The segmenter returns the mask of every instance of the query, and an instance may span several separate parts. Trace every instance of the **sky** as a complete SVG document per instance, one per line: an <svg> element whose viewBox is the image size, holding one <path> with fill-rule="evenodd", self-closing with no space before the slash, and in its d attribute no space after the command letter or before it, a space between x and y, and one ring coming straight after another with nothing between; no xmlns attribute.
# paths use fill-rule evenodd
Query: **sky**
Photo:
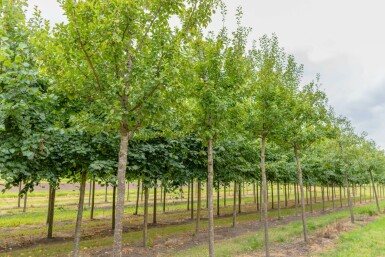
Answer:
<svg viewBox="0 0 385 257"><path fill-rule="evenodd" d="M330 105L334 107L336 113L350 119L357 133L368 132L368 137L375 140L381 148L385 150L385 35L384 31L385 19L385 1L381 0L287 0L224 0L227 6L226 26L233 31L236 25L235 16L235 10L240 5L243 10L243 25L252 29L249 40L258 40L262 35L276 33L280 43L287 53L294 55L298 63L304 64L304 83L309 82L319 73L321 77L322 89L327 93ZM28 0L31 9L36 4L41 11L44 18L49 19L53 23L60 22L65 20L59 5L53 0ZM213 18L213 22L209 25L209 30L218 30L222 25L222 19L218 12Z"/></svg>

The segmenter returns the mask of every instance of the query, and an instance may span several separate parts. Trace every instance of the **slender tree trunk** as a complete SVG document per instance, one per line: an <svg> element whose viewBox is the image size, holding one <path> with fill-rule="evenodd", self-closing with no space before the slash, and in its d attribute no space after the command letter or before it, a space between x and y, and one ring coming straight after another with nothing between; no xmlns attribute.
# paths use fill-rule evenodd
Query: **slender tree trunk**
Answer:
<svg viewBox="0 0 385 257"><path fill-rule="evenodd" d="M106 183L105 188L105 203L109 202L108 201L107 197L108 191L108 186Z"/></svg>
<svg viewBox="0 0 385 257"><path fill-rule="evenodd" d="M260 210L259 221L262 222L263 210L263 193L262 189L263 189L262 183L262 179L261 178L260 185L260 199L259 197L260 201Z"/></svg>
<svg viewBox="0 0 385 257"><path fill-rule="evenodd" d="M361 205L362 201L362 186L360 183L359 188L359 199L361 200L359 200Z"/></svg>
<svg viewBox="0 0 385 257"><path fill-rule="evenodd" d="M112 207L112 230L116 229L115 228L116 220L116 187L114 184L113 188L113 192Z"/></svg>
<svg viewBox="0 0 385 257"><path fill-rule="evenodd" d="M197 236L199 232L200 219L201 207L201 182L199 178L198 180L197 191L197 208L196 219L195 236Z"/></svg>
<svg viewBox="0 0 385 257"><path fill-rule="evenodd" d="M157 222L157 183L155 183L154 191L153 208L153 224L156 224Z"/></svg>
<svg viewBox="0 0 385 257"><path fill-rule="evenodd" d="M214 257L215 256L214 249L214 232L213 203L213 179L214 175L213 148L213 139L209 137L208 142L208 182L207 180L208 187L207 185L208 193L208 208L209 232L209 255L210 257Z"/></svg>
<svg viewBox="0 0 385 257"><path fill-rule="evenodd" d="M194 179L192 179L191 184L191 220L195 219L194 218Z"/></svg>
<svg viewBox="0 0 385 257"><path fill-rule="evenodd" d="M224 185L224 204L225 208L227 205L226 201L227 203L227 198L226 191L227 185Z"/></svg>
<svg viewBox="0 0 385 257"><path fill-rule="evenodd" d="M74 257L78 257L79 256L80 248L81 228L82 219L84 203L84 199L86 184L86 175L87 175L86 171L82 171L81 176L80 193L79 198L78 209L76 225L74 239L74 248L73 255Z"/></svg>
<svg viewBox="0 0 385 257"><path fill-rule="evenodd" d="M218 183L217 198L217 215L219 218L220 214L220 196L219 181Z"/></svg>
<svg viewBox="0 0 385 257"><path fill-rule="evenodd" d="M116 218L116 222L114 232L113 255L115 257L119 257L123 254L121 253L122 247L122 239L123 225L124 211L125 189L125 185L126 177L125 177L127 166L128 142L130 137L129 132L127 128L128 127L127 123L127 119L125 115L123 115L123 124L120 130L120 148L118 165L117 180L118 183L117 188L117 195Z"/></svg>
<svg viewBox="0 0 385 257"><path fill-rule="evenodd" d="M50 213L52 201L52 188L53 188L50 182L49 187L49 193L48 208L47 215L46 224L48 225L50 217Z"/></svg>
<svg viewBox="0 0 385 257"><path fill-rule="evenodd" d="M21 201L21 196L20 195L22 187L22 182L19 182L19 189L18 194L19 192L18 197L18 208L20 208L21 204L20 205Z"/></svg>
<svg viewBox="0 0 385 257"><path fill-rule="evenodd" d="M23 214L24 213L26 212L27 204L28 192L25 192L24 197Z"/></svg>
<svg viewBox="0 0 385 257"><path fill-rule="evenodd" d="M329 196L329 185L326 186L327 192L327 201L330 201Z"/></svg>
<svg viewBox="0 0 385 257"><path fill-rule="evenodd" d="M325 210L325 203L324 190L324 186L321 186L322 201L322 209L323 213Z"/></svg>
<svg viewBox="0 0 385 257"><path fill-rule="evenodd" d="M296 184L294 184L294 191L295 199L294 197L295 203L295 215L297 218L298 214L298 196L299 198L298 193L298 188Z"/></svg>
<svg viewBox="0 0 385 257"><path fill-rule="evenodd" d="M302 219L303 227L304 241L307 242L307 230L306 217L304 200L304 196L302 178L302 170L301 168L299 156L297 146L298 145L294 144L294 151L297 164L298 174L300 188L301 196L301 201Z"/></svg>
<svg viewBox="0 0 385 257"><path fill-rule="evenodd" d="M274 209L274 194L273 185L273 181L271 181L271 197L272 209Z"/></svg>
<svg viewBox="0 0 385 257"><path fill-rule="evenodd" d="M47 237L48 239L52 239L53 237L53 229L54 211L55 201L56 189L50 185L50 194L49 198L50 198L49 202L48 221L48 230Z"/></svg>
<svg viewBox="0 0 385 257"><path fill-rule="evenodd" d="M239 183L238 186L238 213L241 213L241 201L242 203L241 199L242 195L241 197L241 192L242 188L241 185L243 184Z"/></svg>
<svg viewBox="0 0 385 257"><path fill-rule="evenodd" d="M263 202L264 223L264 231L265 251L266 257L270 256L269 248L268 225L268 219L267 206L268 202L267 193L267 183L266 179L265 160L265 156L266 140L266 136L263 132L262 135L261 156L261 164L262 182Z"/></svg>
<svg viewBox="0 0 385 257"><path fill-rule="evenodd" d="M288 205L287 192L287 185L285 182L284 187L285 201L285 207L289 206Z"/></svg>
<svg viewBox="0 0 385 257"><path fill-rule="evenodd" d="M137 192L136 203L134 215L138 215L139 200L140 192L140 188L141 184L140 179L138 179L137 186Z"/></svg>
<svg viewBox="0 0 385 257"><path fill-rule="evenodd" d="M313 213L313 201L312 194L311 185L309 185L309 189L310 201L310 212Z"/></svg>
<svg viewBox="0 0 385 257"><path fill-rule="evenodd" d="M347 189L348 203L349 208L350 212L351 219L351 223L354 223L354 216L352 204L350 194L350 189L348 180L348 176L346 172L345 173L344 175L345 179L345 184Z"/></svg>
<svg viewBox="0 0 385 257"><path fill-rule="evenodd" d="M332 197L333 211L334 209L334 184L332 184Z"/></svg>
<svg viewBox="0 0 385 257"><path fill-rule="evenodd" d="M356 195L355 190L356 192L355 188L355 184L353 182L352 187L353 200L353 204L355 207L355 201Z"/></svg>
<svg viewBox="0 0 385 257"><path fill-rule="evenodd" d="M343 207L342 196L342 187L340 184L339 188L340 198L340 207L342 208Z"/></svg>
<svg viewBox="0 0 385 257"><path fill-rule="evenodd" d="M90 219L93 220L94 218L94 214L95 198L95 178L92 182L92 189L91 204L91 208Z"/></svg>
<svg viewBox="0 0 385 257"><path fill-rule="evenodd" d="M278 180L277 183L277 197L278 203L277 201L278 209L278 219L281 219L281 215L280 200L280 185Z"/></svg>
<svg viewBox="0 0 385 257"><path fill-rule="evenodd" d="M235 228L236 224L236 198L237 198L235 193L233 195L233 212L232 227ZM238 192L237 191L237 184L238 183L234 182L234 192Z"/></svg>
<svg viewBox="0 0 385 257"><path fill-rule="evenodd" d="M166 187L164 187L163 192L163 205L162 210L163 208L163 213L167 212L166 211L166 194L167 192Z"/></svg>
<svg viewBox="0 0 385 257"><path fill-rule="evenodd" d="M144 218L143 235L143 245L146 249L148 245L148 210L149 194L149 190L147 186L144 186L145 203L144 204ZM141 184L144 185L144 183Z"/></svg>
<svg viewBox="0 0 385 257"><path fill-rule="evenodd" d="M190 183L188 183L188 187L187 200L187 211L191 210L190 209Z"/></svg>
<svg viewBox="0 0 385 257"><path fill-rule="evenodd" d="M306 205L309 205L308 194L308 186L305 186L305 191Z"/></svg>
<svg viewBox="0 0 385 257"><path fill-rule="evenodd" d="M374 182L372 172L370 168L369 170L370 178L372 183L374 195L375 197L377 209L380 214L381 212L378 199L376 188Z"/></svg>
<svg viewBox="0 0 385 257"><path fill-rule="evenodd" d="M88 208L90 208L91 204L92 190L92 179L90 179L89 183L89 187L88 202Z"/></svg>
<svg viewBox="0 0 385 257"><path fill-rule="evenodd" d="M315 184L313 188L314 190L314 202L316 205L317 201L317 197L316 186Z"/></svg>

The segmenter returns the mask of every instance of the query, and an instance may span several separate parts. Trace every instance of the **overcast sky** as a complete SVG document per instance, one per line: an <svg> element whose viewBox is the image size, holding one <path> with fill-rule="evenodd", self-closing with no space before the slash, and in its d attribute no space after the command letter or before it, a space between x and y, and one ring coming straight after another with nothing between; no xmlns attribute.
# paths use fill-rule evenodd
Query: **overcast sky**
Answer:
<svg viewBox="0 0 385 257"><path fill-rule="evenodd" d="M370 138L374 139L381 147L385 149L385 34L384 30L385 20L385 1L381 0L285 0L224 0L228 8L227 26L231 29L235 29L235 10L237 6L242 6L244 15L243 20L244 25L252 28L250 39L257 39L264 34L276 33L282 46L289 53L294 55L299 63L304 64L305 70L304 83L314 78L317 73L321 74L322 88L326 91L330 103L335 109L336 113L347 117L351 120L357 132L367 131ZM54 23L63 21L62 11L55 0L28 0L30 7L37 4L43 16ZM215 30L222 25L221 16L215 15L209 29Z"/></svg>

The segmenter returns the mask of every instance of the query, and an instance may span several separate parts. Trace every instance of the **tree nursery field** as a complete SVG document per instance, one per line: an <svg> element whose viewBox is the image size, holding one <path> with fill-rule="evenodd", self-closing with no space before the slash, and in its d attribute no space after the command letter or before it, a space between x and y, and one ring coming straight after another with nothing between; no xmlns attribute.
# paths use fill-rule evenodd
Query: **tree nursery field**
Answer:
<svg viewBox="0 0 385 257"><path fill-rule="evenodd" d="M226 28L226 6L220 0L136 1L112 0L59 0L66 22L50 24L36 7L31 19L26 16L27 0L1 0L0 5L0 239L0 256L305 256L385 256L385 152L364 133L358 134L348 118L336 114L321 86L320 75L304 82L304 66L280 45L277 35L263 35L258 39L250 38L251 28L242 25L243 11L239 6L236 11L237 27L232 31ZM223 27L218 31L206 32L215 12L223 15Z"/></svg>

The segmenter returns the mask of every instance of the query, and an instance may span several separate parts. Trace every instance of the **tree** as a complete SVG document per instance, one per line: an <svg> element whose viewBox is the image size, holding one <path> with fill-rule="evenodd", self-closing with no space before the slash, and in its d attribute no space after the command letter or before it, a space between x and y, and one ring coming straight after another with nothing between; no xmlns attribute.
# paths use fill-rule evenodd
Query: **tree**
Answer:
<svg viewBox="0 0 385 257"><path fill-rule="evenodd" d="M107 2L103 1L88 1L62 0L60 2L69 23L57 25L53 31L51 41L44 57L47 62L49 73L54 75L61 87L57 89L63 91L71 99L83 100L88 105L73 119L75 126L84 127L91 131L106 130L118 131L120 135L120 140L118 168L118 190L116 220L116 226L114 232L114 256L121 256L122 241L123 211L125 191L125 176L127 161L128 144L138 127L145 126L148 117L156 110L151 103L167 85L167 79L172 78L174 71L170 62L178 53L180 44L189 31L208 23L214 7L217 1L213 0L199 1L139 1L131 2L116 0ZM182 25L181 29L171 27L169 20L173 15L178 16Z"/></svg>

